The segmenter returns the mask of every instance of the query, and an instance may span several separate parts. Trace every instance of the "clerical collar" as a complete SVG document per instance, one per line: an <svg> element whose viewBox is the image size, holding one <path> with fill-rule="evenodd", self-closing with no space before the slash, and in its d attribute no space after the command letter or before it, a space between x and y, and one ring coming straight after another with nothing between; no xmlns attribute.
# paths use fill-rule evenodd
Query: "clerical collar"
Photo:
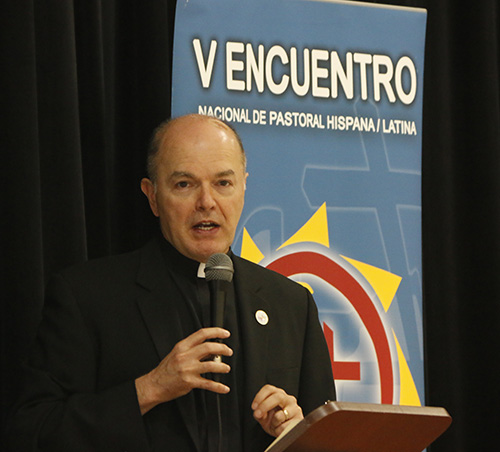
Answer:
<svg viewBox="0 0 500 452"><path fill-rule="evenodd" d="M201 278L205 278L205 268L206 264L204 263L199 263L197 274L198 277Z"/></svg>

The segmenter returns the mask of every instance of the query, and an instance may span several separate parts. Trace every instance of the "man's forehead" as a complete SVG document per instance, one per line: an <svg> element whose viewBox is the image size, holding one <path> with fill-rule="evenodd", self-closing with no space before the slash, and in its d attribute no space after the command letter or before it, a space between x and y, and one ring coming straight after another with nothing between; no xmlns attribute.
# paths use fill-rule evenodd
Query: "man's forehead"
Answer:
<svg viewBox="0 0 500 452"><path fill-rule="evenodd" d="M169 167L171 171L191 171L195 168L202 166L207 170L218 171L223 171L244 169L244 166L241 159L241 154L239 150L233 146L216 146L205 148L206 147L197 148L197 146L191 146L181 143L178 144L172 143L172 145L164 147L159 153L159 165Z"/></svg>
<svg viewBox="0 0 500 452"><path fill-rule="evenodd" d="M229 126L218 119L201 115L193 114L173 119L167 123L162 130L158 130L157 141L157 151L155 159L157 167L168 167L172 170L179 171L189 171L197 164L212 165L225 160L227 165L216 165L220 170L227 169L220 166L230 167L239 173L240 165L235 159L240 162L242 171L246 171L246 157L240 140L236 132Z"/></svg>
<svg viewBox="0 0 500 452"><path fill-rule="evenodd" d="M210 137L205 140L198 141L195 137L187 137L182 134L163 140L158 156L160 165L164 166L173 167L172 171L190 171L190 169L200 164L210 166L213 170L221 171L232 170L237 171L241 167L244 171L244 164L242 158L242 152L236 140L231 137L228 141L219 137Z"/></svg>

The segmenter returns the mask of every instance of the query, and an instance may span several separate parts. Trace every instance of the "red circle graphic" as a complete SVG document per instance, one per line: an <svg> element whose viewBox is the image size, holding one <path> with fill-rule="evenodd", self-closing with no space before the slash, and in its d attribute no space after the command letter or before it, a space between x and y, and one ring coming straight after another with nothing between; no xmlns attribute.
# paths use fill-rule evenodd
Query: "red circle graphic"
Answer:
<svg viewBox="0 0 500 452"><path fill-rule="evenodd" d="M381 404L393 404L393 390L394 380L390 348L382 321L371 299L356 279L338 264L325 256L314 252L298 252L279 258L266 267L288 277L295 274L306 273L318 276L341 292L350 302L359 316L373 343L377 359L379 371L381 395Z"/></svg>

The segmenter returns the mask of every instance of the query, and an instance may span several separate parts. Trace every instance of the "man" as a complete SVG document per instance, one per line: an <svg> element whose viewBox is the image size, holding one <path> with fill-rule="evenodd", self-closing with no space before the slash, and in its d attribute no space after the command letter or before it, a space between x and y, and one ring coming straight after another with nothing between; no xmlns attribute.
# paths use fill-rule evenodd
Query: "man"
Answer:
<svg viewBox="0 0 500 452"><path fill-rule="evenodd" d="M233 130L217 119L196 115L188 115L161 125L155 132L148 161L149 179L142 179L141 187L160 223L161 236L134 253L102 259L68 269L55 277L48 288L46 303L34 355L27 369L27 388L15 417L12 430L16 450L79 451L215 451L221 449L225 451L261 451L290 424L335 395L330 364L315 305L308 291L292 281L233 255L230 248L243 206L246 182L245 155L239 139ZM200 276L200 267L213 253L228 253L233 260L235 272L225 317L227 328L210 327L208 286ZM210 359L214 354L224 357L223 363Z"/></svg>

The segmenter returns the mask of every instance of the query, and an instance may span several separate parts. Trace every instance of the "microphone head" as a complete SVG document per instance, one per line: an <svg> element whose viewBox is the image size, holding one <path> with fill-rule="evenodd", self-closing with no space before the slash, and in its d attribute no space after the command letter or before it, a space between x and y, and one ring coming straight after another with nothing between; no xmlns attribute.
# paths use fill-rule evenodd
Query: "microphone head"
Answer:
<svg viewBox="0 0 500 452"><path fill-rule="evenodd" d="M205 270L206 281L211 281L218 280L230 282L232 281L234 271L233 264L231 259L228 255L221 253L217 253L210 256L206 263Z"/></svg>

